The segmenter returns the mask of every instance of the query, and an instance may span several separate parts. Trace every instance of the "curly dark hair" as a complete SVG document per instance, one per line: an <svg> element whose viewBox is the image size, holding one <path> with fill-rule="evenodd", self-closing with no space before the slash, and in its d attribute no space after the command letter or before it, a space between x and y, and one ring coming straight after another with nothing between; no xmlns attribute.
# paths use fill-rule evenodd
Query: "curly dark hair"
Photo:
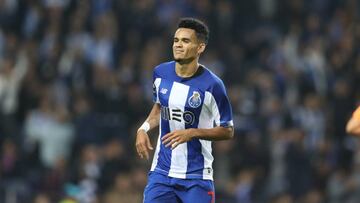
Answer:
<svg viewBox="0 0 360 203"><path fill-rule="evenodd" d="M195 32L198 39L206 44L208 43L209 37L209 32L210 32L208 27L205 23L200 20L193 18L181 18L178 24L178 28L184 28L193 29Z"/></svg>

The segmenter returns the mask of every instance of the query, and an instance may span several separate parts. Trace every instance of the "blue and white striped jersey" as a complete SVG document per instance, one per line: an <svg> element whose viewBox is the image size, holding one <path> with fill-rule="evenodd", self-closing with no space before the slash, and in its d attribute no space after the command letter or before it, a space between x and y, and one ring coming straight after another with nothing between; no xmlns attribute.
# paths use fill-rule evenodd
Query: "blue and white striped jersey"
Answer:
<svg viewBox="0 0 360 203"><path fill-rule="evenodd" d="M159 136L152 164L151 170L171 177L185 179L200 179L213 180L213 175L212 164L213 160L211 142L206 140L194 139L186 143L180 144L173 151L170 147L166 147L161 142L161 137L170 132L176 130L192 128L212 128L216 126L228 127L233 125L231 108L223 82L218 77L202 65L194 76L187 78L183 78L178 76L175 71L175 61L165 63L161 64L154 69L153 76L153 100L161 105L161 112L159 130Z"/></svg>

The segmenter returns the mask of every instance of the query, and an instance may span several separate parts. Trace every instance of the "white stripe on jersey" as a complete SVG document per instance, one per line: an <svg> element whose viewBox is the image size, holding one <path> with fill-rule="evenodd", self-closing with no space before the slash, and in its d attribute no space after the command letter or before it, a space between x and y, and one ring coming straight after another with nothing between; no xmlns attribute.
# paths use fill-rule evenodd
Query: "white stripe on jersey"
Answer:
<svg viewBox="0 0 360 203"><path fill-rule="evenodd" d="M169 172L169 177L182 178L186 178L187 167L188 161L188 156L187 143L182 143L172 150L171 159L171 164ZM183 113L187 98L188 93L189 89L189 86L180 83L174 82L171 90L168 103L170 109L180 109ZM181 118L181 122L176 121L171 119L169 122L170 131L185 129L185 123Z"/></svg>
<svg viewBox="0 0 360 203"><path fill-rule="evenodd" d="M220 117L221 119L220 114L220 112L215 99L213 95L209 92L206 91L205 93L205 97L207 94L209 98L210 96L210 99L209 106L210 110L214 113L212 114L215 120L215 122L216 126L220 126L221 122ZM233 120L226 122L227 126L233 126Z"/></svg>
<svg viewBox="0 0 360 203"><path fill-rule="evenodd" d="M207 96L210 97L210 101L209 106L213 114L213 116L215 120L216 126L220 126L220 115L218 107L214 97L210 92L205 92L205 95L209 95Z"/></svg>
<svg viewBox="0 0 360 203"><path fill-rule="evenodd" d="M156 92L157 96L156 97L156 101L154 102L159 103L160 103L159 98L158 91L159 93L159 87L161 82L161 78L156 78L154 82L154 84L156 88Z"/></svg>
<svg viewBox="0 0 360 203"><path fill-rule="evenodd" d="M198 128L209 129L209 128L213 128L213 116L209 107L212 108L211 104L213 96L212 97L211 93L206 91L205 93L204 102L199 118ZM205 179L212 180L213 178L212 161L213 162L212 150L211 141L205 140L201 140L202 139L199 140L202 146L202 154L204 158L204 162L203 179Z"/></svg>
<svg viewBox="0 0 360 203"><path fill-rule="evenodd" d="M212 142L207 140L201 140L200 138L199 142L200 141L202 148L202 154L204 158L204 164L203 175L203 179L208 180L213 180L213 172L212 163L214 159L212 155Z"/></svg>
<svg viewBox="0 0 360 203"><path fill-rule="evenodd" d="M151 169L151 171L155 171L154 170L157 165L158 161L158 157L160 149L161 139L161 122L159 122L159 133L157 141L157 144L153 159Z"/></svg>

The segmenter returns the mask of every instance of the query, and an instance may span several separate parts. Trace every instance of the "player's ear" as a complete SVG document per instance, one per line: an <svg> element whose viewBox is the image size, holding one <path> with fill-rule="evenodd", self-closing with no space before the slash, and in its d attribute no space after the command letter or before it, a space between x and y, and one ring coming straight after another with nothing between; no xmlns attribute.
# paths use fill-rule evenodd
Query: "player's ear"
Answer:
<svg viewBox="0 0 360 203"><path fill-rule="evenodd" d="M199 54L203 53L206 47L206 44L204 43L200 43L198 47L198 54Z"/></svg>

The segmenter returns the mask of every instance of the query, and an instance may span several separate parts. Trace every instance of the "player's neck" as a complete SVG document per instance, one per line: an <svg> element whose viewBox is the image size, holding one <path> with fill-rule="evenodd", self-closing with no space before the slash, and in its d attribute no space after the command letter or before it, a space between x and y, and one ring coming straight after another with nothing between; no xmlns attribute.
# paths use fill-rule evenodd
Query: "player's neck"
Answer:
<svg viewBox="0 0 360 203"><path fill-rule="evenodd" d="M198 67L199 67L198 60L194 60L189 63L183 64L176 62L175 69L177 75L184 78L193 76L197 71Z"/></svg>

